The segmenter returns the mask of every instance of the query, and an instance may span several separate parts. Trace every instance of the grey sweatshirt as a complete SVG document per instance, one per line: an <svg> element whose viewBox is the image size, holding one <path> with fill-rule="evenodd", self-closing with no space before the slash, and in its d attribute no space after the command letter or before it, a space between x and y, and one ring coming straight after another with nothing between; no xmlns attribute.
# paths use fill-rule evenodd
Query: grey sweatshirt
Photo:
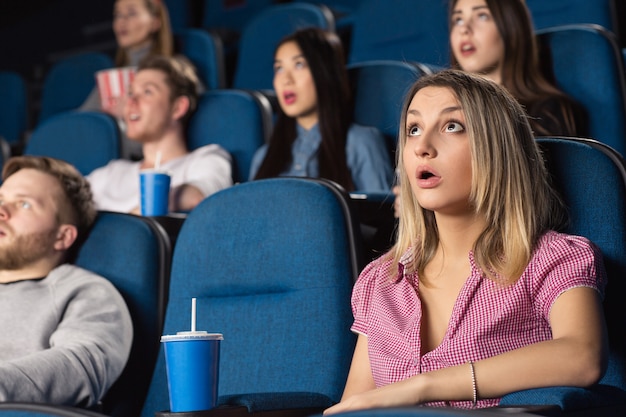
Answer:
<svg viewBox="0 0 626 417"><path fill-rule="evenodd" d="M124 300L111 283L105 279L75 266L64 264L54 269L46 278L21 281L0 285L0 401L44 402L57 404L91 406L98 402L121 373L127 361L132 341L132 322Z"/></svg>

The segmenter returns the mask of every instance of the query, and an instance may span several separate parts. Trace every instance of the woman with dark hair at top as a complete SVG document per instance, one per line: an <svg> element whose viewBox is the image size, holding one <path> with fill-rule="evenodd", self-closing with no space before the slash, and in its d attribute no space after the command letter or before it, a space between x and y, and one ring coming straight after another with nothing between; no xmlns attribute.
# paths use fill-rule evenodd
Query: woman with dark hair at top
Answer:
<svg viewBox="0 0 626 417"><path fill-rule="evenodd" d="M589 387L599 381L605 371L608 359L608 344L602 306L606 278L601 251L586 238L557 232L566 219L562 204L551 186L548 172L523 107L504 88L481 77L459 70L448 70L420 78L411 88L402 108L397 159L402 199L396 246L365 268L353 288L352 305L354 320L351 330L359 335L341 402L326 410L326 414L366 408L402 406L419 404L465 408L497 406L504 394L527 389L555 386Z"/></svg>
<svg viewBox="0 0 626 417"><path fill-rule="evenodd" d="M481 75L503 86L526 108L535 136L586 136L585 115L580 105L559 90L544 77L540 66L538 48L532 25L529 11L524 0L451 0L449 9L450 27L451 61L452 67Z"/></svg>
<svg viewBox="0 0 626 417"><path fill-rule="evenodd" d="M350 87L345 66L344 53L340 39L336 34L316 28L308 28L297 31L282 40L275 51L274 74L274 87L280 108L270 142L259 149L252 160L250 180L283 176L320 177L334 181L349 190L389 192L393 176L390 158L382 134L375 128L353 124Z"/></svg>
<svg viewBox="0 0 626 417"><path fill-rule="evenodd" d="M544 76L541 70L536 38L534 34L529 11L523 0L451 0L449 6L451 58L452 67L482 76L503 86L524 106L529 117L529 121L535 136L586 136L586 113L582 107L550 83ZM400 190L399 186L394 186L393 191L397 198L394 204L395 217L399 216L400 201L398 197Z"/></svg>

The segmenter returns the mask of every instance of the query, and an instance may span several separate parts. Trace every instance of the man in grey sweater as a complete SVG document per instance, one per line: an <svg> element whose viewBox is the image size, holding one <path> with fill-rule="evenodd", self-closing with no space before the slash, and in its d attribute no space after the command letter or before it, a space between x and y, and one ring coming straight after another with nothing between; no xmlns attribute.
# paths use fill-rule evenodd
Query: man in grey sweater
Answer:
<svg viewBox="0 0 626 417"><path fill-rule="evenodd" d="M0 401L40 402L88 407L97 404L122 371L128 358L132 340L132 324L128 310L121 296L109 281L90 272L66 263L68 250L85 236L96 215L88 182L69 164L52 158L24 156L11 158L4 166L0 196Z"/></svg>

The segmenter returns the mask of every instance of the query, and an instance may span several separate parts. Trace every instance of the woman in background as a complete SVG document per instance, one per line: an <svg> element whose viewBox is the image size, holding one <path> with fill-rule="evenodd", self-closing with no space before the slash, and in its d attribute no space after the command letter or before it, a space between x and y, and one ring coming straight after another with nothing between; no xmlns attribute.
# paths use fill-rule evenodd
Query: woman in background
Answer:
<svg viewBox="0 0 626 417"><path fill-rule="evenodd" d="M349 190L389 192L393 175L391 160L382 135L377 129L352 123L351 94L341 41L336 34L316 28L307 28L296 32L280 41L275 53L274 74L274 87L279 105L277 120L269 143L258 150L252 161L250 179L270 178L280 176L320 177L334 181Z"/></svg>
<svg viewBox="0 0 626 417"><path fill-rule="evenodd" d="M115 60L116 67L124 67L129 66L136 67L143 58L156 55L167 56L173 56L173 37L167 9L161 0L117 0L114 5L113 20L113 29L117 45L117 50ZM95 88L80 109L86 111L105 111L116 117L122 117L124 110L115 104L108 108L102 108L98 89Z"/></svg>
<svg viewBox="0 0 626 417"><path fill-rule="evenodd" d="M137 67L142 60L149 56L162 56L169 57L173 55L173 46L174 42L167 9L162 0L116 0L114 5L113 18L113 29L117 45L117 50L115 60L116 67ZM123 122L125 98L111 100L103 107L97 86L92 91L79 110L86 111L104 111L117 119L122 132L125 132L125 127ZM141 159L141 146L135 142L128 139L124 133L122 141L122 156L131 159Z"/></svg>
<svg viewBox="0 0 626 417"><path fill-rule="evenodd" d="M535 136L586 136L585 114L579 105L549 82L544 76L540 66L538 48L532 25L529 11L523 0L451 0L449 9L450 27L451 61L452 67L480 75L503 86L526 108Z"/></svg>
<svg viewBox="0 0 626 417"><path fill-rule="evenodd" d="M505 87L525 108L535 136L586 136L586 115L581 106L551 84L544 76L540 68L538 48L530 17L530 13L523 0L452 0L449 7L451 58L451 67L479 75ZM399 217L400 197L400 186L393 186L395 197L394 207L395 217Z"/></svg>

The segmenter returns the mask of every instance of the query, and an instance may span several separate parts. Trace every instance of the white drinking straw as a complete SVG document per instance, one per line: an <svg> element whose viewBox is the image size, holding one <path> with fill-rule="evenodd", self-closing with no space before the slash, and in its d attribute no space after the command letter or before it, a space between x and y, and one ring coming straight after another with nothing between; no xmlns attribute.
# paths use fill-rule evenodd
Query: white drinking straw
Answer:
<svg viewBox="0 0 626 417"><path fill-rule="evenodd" d="M192 298L191 318L191 332L195 332L196 330L196 298Z"/></svg>
<svg viewBox="0 0 626 417"><path fill-rule="evenodd" d="M161 160L162 154L160 150L156 152L155 166L155 170L158 171L160 167Z"/></svg>

